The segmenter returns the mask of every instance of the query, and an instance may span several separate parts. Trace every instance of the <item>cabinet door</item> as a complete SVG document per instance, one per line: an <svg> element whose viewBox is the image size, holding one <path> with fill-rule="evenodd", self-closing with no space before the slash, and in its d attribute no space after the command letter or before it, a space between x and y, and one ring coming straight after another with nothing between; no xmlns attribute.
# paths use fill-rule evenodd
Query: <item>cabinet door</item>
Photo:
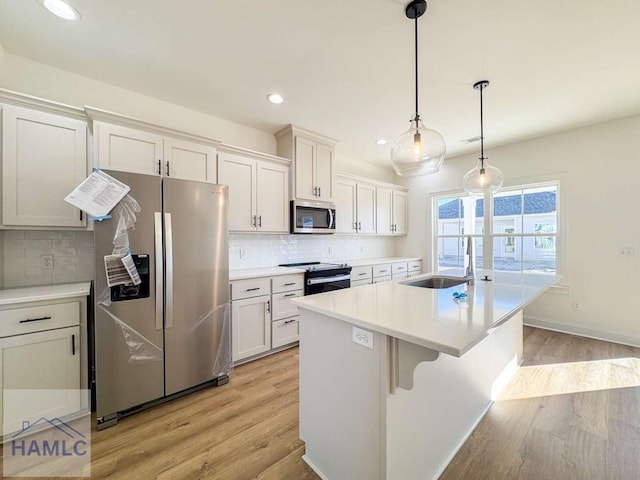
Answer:
<svg viewBox="0 0 640 480"><path fill-rule="evenodd" d="M338 177L335 182L335 194L334 199L336 207L336 233L356 233L356 182L352 180Z"/></svg>
<svg viewBox="0 0 640 480"><path fill-rule="evenodd" d="M271 350L271 326L270 303L270 296L261 296L231 302L232 324L232 360L235 362L248 357Z"/></svg>
<svg viewBox="0 0 640 480"><path fill-rule="evenodd" d="M405 192L393 190L393 214L394 234L407 235L407 193Z"/></svg>
<svg viewBox="0 0 640 480"><path fill-rule="evenodd" d="M83 227L86 223L80 211L63 200L75 187L85 179L87 170L86 123L79 120L23 108L5 105L2 109L2 219L3 225L28 226L50 226Z"/></svg>
<svg viewBox="0 0 640 480"><path fill-rule="evenodd" d="M357 188L357 218L359 230L359 233L369 234L376 233L376 189L374 186L366 184L358 183Z"/></svg>
<svg viewBox="0 0 640 480"><path fill-rule="evenodd" d="M258 232L283 233L289 233L289 209L288 166L257 161L257 200Z"/></svg>
<svg viewBox="0 0 640 480"><path fill-rule="evenodd" d="M316 143L296 136L295 141L295 177L294 181L295 185L295 197L304 199L315 200L319 199L317 198L314 180L314 168L316 152Z"/></svg>
<svg viewBox="0 0 640 480"><path fill-rule="evenodd" d="M99 168L152 175L162 175L163 143L163 137L158 135L125 127L98 122L94 122L94 142L97 142L97 164Z"/></svg>
<svg viewBox="0 0 640 480"><path fill-rule="evenodd" d="M74 390L63 396L35 395L17 412L12 412L11 419L7 418L5 433L20 429L22 420L36 420L42 417L53 418L79 411L80 403L80 327L76 326L0 339L0 384L3 390L18 389L58 389ZM2 407L2 396L0 396L0 407ZM0 417L4 409L0 408Z"/></svg>
<svg viewBox="0 0 640 480"><path fill-rule="evenodd" d="M376 188L376 230L378 234L392 234L392 226L393 220L392 215L393 191L385 188Z"/></svg>
<svg viewBox="0 0 640 480"><path fill-rule="evenodd" d="M183 141L167 137L164 137L164 161L163 172L166 176L179 179L213 183L217 183L216 166L216 149L210 146Z"/></svg>
<svg viewBox="0 0 640 480"><path fill-rule="evenodd" d="M255 231L256 201L256 174L257 164L256 160L246 158L236 155L221 152L218 157L219 177L219 183L229 186L229 197L228 220L230 231Z"/></svg>
<svg viewBox="0 0 640 480"><path fill-rule="evenodd" d="M316 147L315 178L315 186L318 187L318 199L324 201L332 201L333 197L333 160L334 152L332 148L322 144L318 143Z"/></svg>

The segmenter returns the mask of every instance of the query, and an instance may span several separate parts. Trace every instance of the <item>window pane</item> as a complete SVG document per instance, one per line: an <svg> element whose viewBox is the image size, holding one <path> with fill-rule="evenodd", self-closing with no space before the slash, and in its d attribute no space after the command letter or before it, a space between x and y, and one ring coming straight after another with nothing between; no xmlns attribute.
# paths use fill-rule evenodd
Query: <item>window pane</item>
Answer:
<svg viewBox="0 0 640 480"><path fill-rule="evenodd" d="M493 243L494 265L494 269L498 271L521 271L522 267L522 237L510 237L512 236L500 237L496 236Z"/></svg>
<svg viewBox="0 0 640 480"><path fill-rule="evenodd" d="M513 228L516 234L522 232L522 214L523 194L522 190L510 190L512 191L501 192L494 195L493 206L493 221L492 225L494 234L504 233L504 228Z"/></svg>
<svg viewBox="0 0 640 480"><path fill-rule="evenodd" d="M462 233L461 230L462 227L461 220L463 213L462 201L457 197L453 197L449 198L442 198L437 200L437 209L436 218L438 235L457 235Z"/></svg>
<svg viewBox="0 0 640 480"><path fill-rule="evenodd" d="M557 208L556 206L557 198L556 185L550 187L534 188L524 190L524 213L523 217L524 233L553 233L557 232Z"/></svg>
<svg viewBox="0 0 640 480"><path fill-rule="evenodd" d="M438 238L438 271L450 268L462 268L464 259L463 255L464 249L463 245L464 239L461 237Z"/></svg>
<svg viewBox="0 0 640 480"><path fill-rule="evenodd" d="M525 237L523 241L523 271L531 273L555 273L557 268L556 263L556 235L548 236Z"/></svg>

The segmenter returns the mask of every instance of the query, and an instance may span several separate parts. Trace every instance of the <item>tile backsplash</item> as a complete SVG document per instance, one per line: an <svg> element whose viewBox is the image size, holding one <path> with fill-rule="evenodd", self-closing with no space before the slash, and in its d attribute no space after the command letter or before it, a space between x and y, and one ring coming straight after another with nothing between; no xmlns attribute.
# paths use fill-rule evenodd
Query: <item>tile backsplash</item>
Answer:
<svg viewBox="0 0 640 480"><path fill-rule="evenodd" d="M229 234L229 257L231 269L274 266L283 263L287 263L311 261L324 261L335 262L360 259L393 256L395 252L395 239L391 237L375 237L344 235L267 235L245 234Z"/></svg>
<svg viewBox="0 0 640 480"><path fill-rule="evenodd" d="M6 288L76 282L92 280L94 276L94 257L93 232L69 231L31 231L7 230L2 232L3 287Z"/></svg>

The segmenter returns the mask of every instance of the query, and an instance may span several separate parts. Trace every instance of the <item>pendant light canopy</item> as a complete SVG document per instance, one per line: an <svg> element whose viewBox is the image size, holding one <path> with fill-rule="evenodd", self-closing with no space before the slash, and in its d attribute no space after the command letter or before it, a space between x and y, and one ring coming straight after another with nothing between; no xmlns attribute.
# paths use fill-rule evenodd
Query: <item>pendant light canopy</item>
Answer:
<svg viewBox="0 0 640 480"><path fill-rule="evenodd" d="M489 80L482 80L474 84L473 88L480 91L480 118L481 132L480 136L481 146L481 154L476 165L473 169L466 173L463 179L463 184L465 192L472 195L480 195L486 193L496 193L501 187L504 180L504 175L499 169L488 164L487 158L484 154L483 112L483 90L489 86Z"/></svg>
<svg viewBox="0 0 640 480"><path fill-rule="evenodd" d="M444 138L439 133L424 126L418 111L418 18L424 14L427 8L426 0L414 0L405 7L405 13L408 18L414 20L415 40L415 115L410 121L410 127L394 144L391 151L391 158L394 169L399 176L419 176L432 174L439 171L444 160L446 149Z"/></svg>

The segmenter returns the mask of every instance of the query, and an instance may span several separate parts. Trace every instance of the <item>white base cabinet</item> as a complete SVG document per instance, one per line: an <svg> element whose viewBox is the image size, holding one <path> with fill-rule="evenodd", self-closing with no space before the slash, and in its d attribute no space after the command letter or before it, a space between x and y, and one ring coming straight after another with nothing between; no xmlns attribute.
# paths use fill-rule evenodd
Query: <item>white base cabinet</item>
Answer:
<svg viewBox="0 0 640 480"><path fill-rule="evenodd" d="M236 364L255 359L275 349L281 348L294 343L298 341L298 307L291 304L291 299L303 296L303 274L294 274L271 277L262 277L231 281L232 349L232 360Z"/></svg>
<svg viewBox="0 0 640 480"><path fill-rule="evenodd" d="M271 347L271 334L270 295L262 296L232 301L231 305L232 325L232 358L233 362L268 351Z"/></svg>
<svg viewBox="0 0 640 480"><path fill-rule="evenodd" d="M0 395L0 423L5 425L4 435L21 429L23 420L32 422L42 418L62 418L88 407L80 389L86 389L88 384L86 339L86 297L80 297L47 301L37 300L38 291L61 289L57 286L16 289L22 302L0 306L0 384L2 391ZM9 398L12 390L33 390L34 394L29 396L28 400L15 405L13 401L4 406L3 399ZM31 291L36 291L35 301L25 303ZM41 390L66 390L49 394Z"/></svg>

